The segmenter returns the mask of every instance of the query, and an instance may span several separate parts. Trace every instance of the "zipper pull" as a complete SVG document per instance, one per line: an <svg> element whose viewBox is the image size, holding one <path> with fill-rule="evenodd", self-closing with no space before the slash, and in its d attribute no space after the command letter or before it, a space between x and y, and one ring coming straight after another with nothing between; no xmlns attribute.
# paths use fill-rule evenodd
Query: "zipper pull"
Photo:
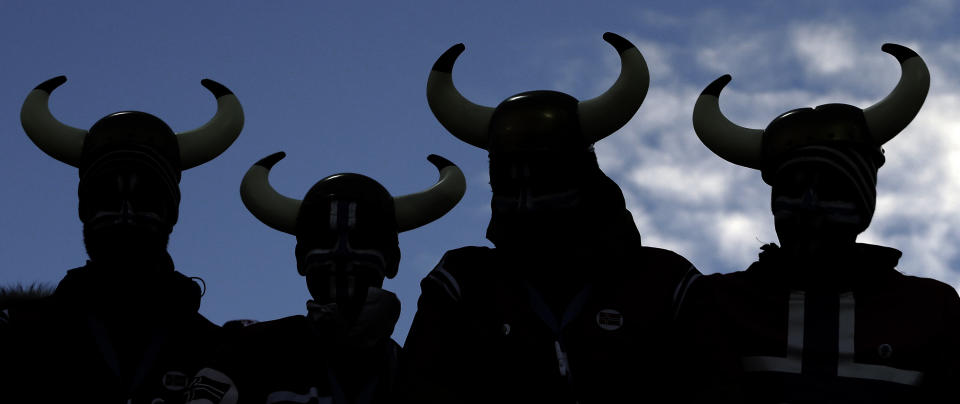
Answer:
<svg viewBox="0 0 960 404"><path fill-rule="evenodd" d="M559 341L555 341L555 348L559 367L559 371L561 376L568 376L569 370L569 366L566 353L563 350L561 346Z"/></svg>

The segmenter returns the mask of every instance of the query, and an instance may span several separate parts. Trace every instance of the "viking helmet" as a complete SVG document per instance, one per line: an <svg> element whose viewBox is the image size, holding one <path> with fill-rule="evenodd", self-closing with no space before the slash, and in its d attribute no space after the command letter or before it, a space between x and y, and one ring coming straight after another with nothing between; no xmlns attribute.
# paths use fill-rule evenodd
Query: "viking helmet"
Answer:
<svg viewBox="0 0 960 404"><path fill-rule="evenodd" d="M217 112L205 125L193 130L176 133L160 119L144 112L130 111L114 113L99 120L88 130L72 127L58 121L51 113L48 105L50 94L67 80L63 75L41 83L28 94L21 108L21 123L28 137L43 151L57 160L79 168L80 180L79 192L80 196L79 212L87 239L90 221L117 223L133 217L147 218L158 227L156 232L165 238L176 222L181 171L207 162L226 150L238 136L243 126L243 111L236 96L228 89L215 81L207 79L200 81L217 99ZM116 183L115 179L132 175L151 179L150 185L140 184L138 191L132 191L131 185L108 185L115 188L119 186L127 188L126 192L137 192L150 206L155 202L164 206L139 207L126 196L106 195L100 186ZM150 196L143 193L158 192L162 197Z"/></svg>
<svg viewBox="0 0 960 404"><path fill-rule="evenodd" d="M443 216L459 202L466 189L465 178L458 167L443 157L431 155L427 158L440 172L439 180L427 190L407 195L393 197L377 182L363 175L349 173L331 175L317 182L308 192L302 201L281 195L269 183L268 176L272 166L285 157L285 153L278 152L260 160L249 169L243 178L240 191L242 200L249 211L263 223L279 231L297 236L299 244L305 240L332 245L344 238L340 244L349 243L353 247L396 250L395 254L389 254L385 276L391 278L396 275L399 258L396 234L423 226Z"/></svg>
<svg viewBox="0 0 960 404"><path fill-rule="evenodd" d="M213 94L217 101L217 112L206 124L193 130L176 133L174 139L168 136L169 127L155 119L145 118L148 114L136 112L123 112L109 115L96 123L89 131L69 126L58 121L50 112L48 103L51 92L66 81L66 76L58 76L42 83L29 93L21 108L21 123L27 135L39 148L52 157L71 166L82 168L82 163L95 157L87 155L118 143L139 144L156 149L169 159L178 161L176 171L193 168L213 159L227 149L238 136L242 128L244 119L242 108L236 96L224 86L212 80L204 79L200 83ZM168 150L176 148L177 152L173 156ZM102 127L104 131L94 130Z"/></svg>
<svg viewBox="0 0 960 404"><path fill-rule="evenodd" d="M882 100L863 110L852 106L840 104L829 104L786 112L775 119L763 130L742 127L728 120L719 109L719 94L732 78L726 74L712 82L701 94L696 102L693 114L693 125L696 133L702 142L717 155L735 164L764 171L764 181L770 182L769 170L774 169L789 152L805 146L844 145L867 148L879 151L882 145L897 135L909 124L919 111L928 92L930 79L927 67L918 54L904 46L887 43L881 49L897 58L901 67L901 78L891 93Z"/></svg>
<svg viewBox="0 0 960 404"><path fill-rule="evenodd" d="M649 72L643 57L634 45L619 35L607 32L602 37L618 51L621 61L621 73L611 88L596 98L580 101L566 94L553 91L539 91L525 92L509 97L495 108L474 104L461 95L452 82L452 70L457 57L466 49L463 44L455 45L442 54L434 64L427 83L427 97L429 106L437 119L455 137L471 145L493 152L570 149L586 149L592 144L616 131L628 122L643 102L649 85Z"/></svg>

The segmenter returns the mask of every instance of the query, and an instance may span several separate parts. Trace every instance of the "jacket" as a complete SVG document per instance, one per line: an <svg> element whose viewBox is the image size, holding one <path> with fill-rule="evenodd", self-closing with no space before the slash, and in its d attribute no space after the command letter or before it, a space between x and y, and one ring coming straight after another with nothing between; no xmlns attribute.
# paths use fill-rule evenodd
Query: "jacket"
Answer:
<svg viewBox="0 0 960 404"><path fill-rule="evenodd" d="M545 275L538 281L523 278L516 262L495 248L467 247L447 252L433 271L422 281L417 313L405 343L402 359L404 385L408 402L449 403L500 402L603 403L654 397L664 386L671 349L668 337L676 303L689 281L699 273L687 260L671 251L638 246L628 253L598 257L593 268L581 268L583 275L566 294Z"/></svg>
<svg viewBox="0 0 960 404"><path fill-rule="evenodd" d="M904 275L895 268L901 253L895 249L859 243L854 254L839 260L836 271L827 272L798 267L792 263L773 245L766 246L758 261L744 271L703 277L694 282L679 313L679 327L691 354L685 365L694 379L706 382L691 391L715 401L759 403L805 402L881 403L936 402L959 380L960 299L952 287L936 280Z"/></svg>
<svg viewBox="0 0 960 404"><path fill-rule="evenodd" d="M216 339L220 328L199 314L200 288L189 278L173 270L172 260L161 264L161 270L130 284L127 278L117 279L114 272L105 271L93 263L69 271L52 295L30 304L9 309L2 337L6 352L2 368L4 402L55 403L70 402L127 403L170 403L183 402L186 386Z"/></svg>

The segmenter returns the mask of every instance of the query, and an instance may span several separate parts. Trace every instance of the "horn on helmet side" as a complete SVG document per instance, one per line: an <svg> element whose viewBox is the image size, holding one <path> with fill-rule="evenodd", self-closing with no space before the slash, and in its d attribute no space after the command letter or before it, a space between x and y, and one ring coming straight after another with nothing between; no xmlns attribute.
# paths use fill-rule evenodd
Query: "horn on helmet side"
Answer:
<svg viewBox="0 0 960 404"><path fill-rule="evenodd" d="M209 79L204 79L200 83L213 94L217 101L217 110L215 114L209 121L199 128L188 131L177 133L177 137L180 151L181 167L184 170L198 166L216 157L222 153L234 142L241 132L244 121L243 109L235 95L229 89L217 82Z"/></svg>
<svg viewBox="0 0 960 404"><path fill-rule="evenodd" d="M611 134L626 124L633 116L640 107L648 91L650 78L647 65L641 53L631 42L616 34L608 32L603 35L603 39L614 47L620 56L621 64L620 75L613 85L605 92L599 96L588 100L582 101L578 104L578 112L582 132L589 143L593 143Z"/></svg>
<svg viewBox="0 0 960 404"><path fill-rule="evenodd" d="M427 159L439 170L439 180L431 187L426 190L416 193L394 197L394 203L399 233L420 227L438 219L448 212L460 201L466 190L466 182L463 173L455 164L440 156L431 154Z"/></svg>
<svg viewBox="0 0 960 404"><path fill-rule="evenodd" d="M742 127L732 122L724 116L719 107L719 96L722 90L731 80L731 75L724 75L714 81L706 87L696 101L692 119L695 132L703 144L709 148L713 153L734 164L756 169L760 169L762 164L762 138L763 130Z"/></svg>
<svg viewBox="0 0 960 404"><path fill-rule="evenodd" d="M460 43L451 47L439 57L433 66L427 81L427 98L429 106L435 117L449 132L462 141L482 149L486 149L488 141L488 129L494 108L484 106L476 104L463 97L453 84L452 75L452 69L457 58L465 49L464 44Z"/></svg>
<svg viewBox="0 0 960 404"><path fill-rule="evenodd" d="M270 171L275 164L286 156L284 152L277 152L262 159L249 168L242 180L240 189L241 199L247 209L259 220L268 226L282 232L295 235L297 218L301 204L300 200L283 196L272 187L268 178Z"/></svg>
<svg viewBox="0 0 960 404"><path fill-rule="evenodd" d="M55 118L49 110L49 98L52 91L67 81L66 76L58 76L45 81L33 89L27 96L22 106L20 115L21 123L26 134L36 146L53 158L71 166L79 167L83 142L87 131L64 124Z"/></svg>
<svg viewBox="0 0 960 404"><path fill-rule="evenodd" d="M885 52L890 54L897 58L901 67L901 76L895 88L882 100L864 110L864 118L877 146L881 146L902 131L916 116L925 100L930 84L930 76L928 68L922 58L914 51L901 45L886 43L880 48Z"/></svg>
<svg viewBox="0 0 960 404"><path fill-rule="evenodd" d="M42 83L29 93L22 106L21 113L21 123L29 138L42 150L53 158L75 167L79 166L84 137L88 131L65 125L56 119L49 110L49 97L53 90L66 82L66 76L58 76ZM204 125L199 128L177 134L182 171L209 161L227 149L238 136L243 126L243 111L235 95L224 86L212 80L205 79L200 82L216 97L218 105L216 114Z"/></svg>

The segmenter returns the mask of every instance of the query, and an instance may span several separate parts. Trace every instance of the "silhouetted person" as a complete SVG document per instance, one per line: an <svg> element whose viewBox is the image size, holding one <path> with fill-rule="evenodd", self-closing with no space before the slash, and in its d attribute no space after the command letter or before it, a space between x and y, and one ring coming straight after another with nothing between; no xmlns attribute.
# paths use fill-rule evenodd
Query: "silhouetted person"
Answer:
<svg viewBox="0 0 960 404"><path fill-rule="evenodd" d="M780 246L768 244L747 271L702 277L694 283L679 314L694 358L686 369L705 387L686 390L699 393L702 400L759 403L887 403L944 402L959 381L960 301L954 288L935 280L903 275L896 268L901 252L891 248L855 242L858 234L867 229L875 210L877 170L885 162L881 146L907 126L920 109L929 88L929 74L923 60L911 49L888 43L881 49L899 59L903 76L889 96L865 110L839 103L789 111L776 118L763 130L742 128L728 121L718 109L718 96L731 77L725 75L707 87L698 99L692 119L699 138L718 155L733 163L760 170L764 181L772 186L771 203Z"/></svg>
<svg viewBox="0 0 960 404"><path fill-rule="evenodd" d="M47 105L50 92L67 80L61 76L40 84L26 98L21 113L22 124L29 138L48 155L79 169L79 216L89 260L84 266L68 271L51 296L17 310L10 310L8 326L13 343L5 346L3 387L0 394L9 394L3 402L183 403L184 388L218 328L198 313L201 288L186 276L174 270L174 264L166 250L167 241L178 216L180 171L202 164L223 152L239 135L244 120L241 106L229 89L208 79L201 82L218 100L216 116L199 129L176 134L158 118L142 112L118 112L100 119L87 131L62 124L50 114Z"/></svg>
<svg viewBox="0 0 960 404"><path fill-rule="evenodd" d="M307 302L307 314L252 324L234 331L233 341L221 351L215 361L201 372L191 391L192 402L229 403L379 403L396 401L394 395L399 345L390 338L400 312L400 302L394 294L381 288L384 278L392 278L397 274L400 257L398 233L420 227L438 219L455 206L465 191L466 184L462 172L447 159L434 155L427 157L440 171L440 180L427 191L393 198L383 186L366 176L349 173L332 175L317 182L301 201L281 196L268 183L269 169L285 155L281 152L262 159L248 170L241 185L241 196L246 207L261 221L274 229L296 236L297 271L304 277L313 299Z"/></svg>
<svg viewBox="0 0 960 404"><path fill-rule="evenodd" d="M617 49L622 62L620 77L607 92L585 102L555 91L532 91L512 96L495 108L479 106L464 99L452 84L451 73L455 59L465 48L458 43L436 60L427 85L428 102L437 119L457 138L489 152L492 216L486 235L496 248L467 247L447 252L435 268L422 282L418 310L404 347L402 382L409 403L515 402L535 403L572 403L621 402L656 396L667 354L666 331L672 318L674 295L696 271L687 260L669 251L641 246L639 233L618 186L601 172L592 145L627 123L643 102L650 78L642 55L628 40L608 32L603 38Z"/></svg>

